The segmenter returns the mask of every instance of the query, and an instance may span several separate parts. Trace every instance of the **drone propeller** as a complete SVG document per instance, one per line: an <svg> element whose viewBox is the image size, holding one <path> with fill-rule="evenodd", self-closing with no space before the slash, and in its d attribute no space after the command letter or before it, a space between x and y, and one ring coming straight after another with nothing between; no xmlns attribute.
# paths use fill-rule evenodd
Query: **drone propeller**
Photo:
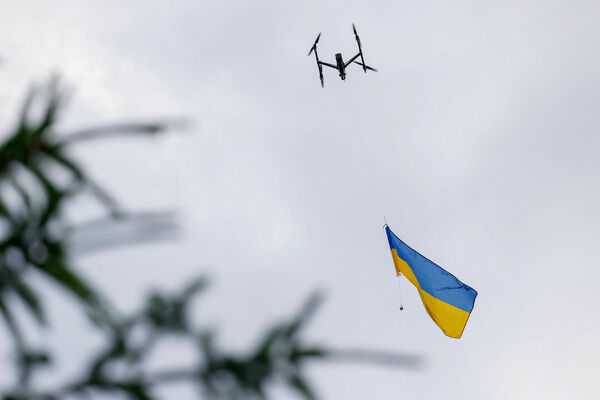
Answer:
<svg viewBox="0 0 600 400"><path fill-rule="evenodd" d="M307 56L310 56L315 49L316 49L316 45L318 44L321 34L322 33L319 33L316 39Z"/></svg>
<svg viewBox="0 0 600 400"><path fill-rule="evenodd" d="M308 54L309 57L314 51L315 57L315 58L319 71L319 75L321 83L321 86L324 87L324 79L323 75L322 66L319 60L317 50L317 45L319 41L321 34L320 32L315 40L315 41Z"/></svg>
<svg viewBox="0 0 600 400"><path fill-rule="evenodd" d="M372 69L365 65L364 59L362 51L360 39L357 33L357 32L356 28L354 24L352 24L353 31L357 42L361 59L364 72L366 73L367 69Z"/></svg>
<svg viewBox="0 0 600 400"><path fill-rule="evenodd" d="M356 28L354 24L352 24L353 31L355 36L355 38L357 42L360 54L361 52L362 54L361 44L359 36L358 36Z"/></svg>
<svg viewBox="0 0 600 400"><path fill-rule="evenodd" d="M378 72L378 70L372 67L365 65L360 62L356 61L353 62L357 64L358 64L364 67L362 68L365 69L371 70L375 72Z"/></svg>

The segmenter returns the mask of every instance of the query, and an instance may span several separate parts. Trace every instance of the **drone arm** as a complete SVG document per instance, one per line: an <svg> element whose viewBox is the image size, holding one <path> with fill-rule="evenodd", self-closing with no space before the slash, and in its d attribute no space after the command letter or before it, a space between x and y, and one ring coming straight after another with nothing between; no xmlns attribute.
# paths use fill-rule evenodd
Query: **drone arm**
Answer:
<svg viewBox="0 0 600 400"><path fill-rule="evenodd" d="M363 63L356 61L354 61L354 63L362 66L363 68L364 69L371 70L375 72L379 72L378 71L377 69L367 65L364 65Z"/></svg>
<svg viewBox="0 0 600 400"><path fill-rule="evenodd" d="M326 62L319 61L319 64L327 66L332 68L337 69L337 66L334 65Z"/></svg>
<svg viewBox="0 0 600 400"><path fill-rule="evenodd" d="M344 66L346 67L356 60L360 55L361 57L361 52L360 52L346 62Z"/></svg>

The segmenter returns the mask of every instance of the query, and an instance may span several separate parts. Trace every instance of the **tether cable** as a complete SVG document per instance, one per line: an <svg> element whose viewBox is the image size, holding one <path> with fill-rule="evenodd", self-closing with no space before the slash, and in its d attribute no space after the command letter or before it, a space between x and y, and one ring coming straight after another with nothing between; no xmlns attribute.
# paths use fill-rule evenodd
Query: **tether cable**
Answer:
<svg viewBox="0 0 600 400"><path fill-rule="evenodd" d="M372 166L370 146L367 146L363 136L361 126L356 116L356 112L350 96L346 96L348 104L353 120L353 130L359 144L361 156L368 172L371 183L372 189L376 196L380 213L383 217L384 223L384 227L387 226L387 223L382 195ZM401 274L397 273L399 304L399 309L400 311L404 310L402 298L401 279Z"/></svg>

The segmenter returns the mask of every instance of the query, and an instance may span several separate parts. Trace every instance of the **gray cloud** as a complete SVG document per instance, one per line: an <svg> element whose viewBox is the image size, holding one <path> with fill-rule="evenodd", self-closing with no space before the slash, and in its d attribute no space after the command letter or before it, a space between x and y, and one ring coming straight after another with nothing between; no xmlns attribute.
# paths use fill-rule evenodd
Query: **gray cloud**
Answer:
<svg viewBox="0 0 600 400"><path fill-rule="evenodd" d="M195 273L210 272L217 283L203 305L201 319L219 322L227 344L244 346L267 320L287 313L312 287L325 287L331 294L311 333L337 346L365 346L423 354L428 361L425 369L413 372L353 366L320 367L313 374L326 398L537 398L594 398L600 391L596 378L600 324L594 318L600 299L595 283L600 276L595 264L600 236L598 136L599 58L597 49L599 8L595 2L506 2L496 5L468 1L457 3L321 2L289 3L265 1L239 4L186 2L170 7L157 2L132 3L106 2L83 6L77 2L2 4L0 14L8 17L0 29L1 66L0 116L6 124L31 80L42 81L52 70L60 71L75 91L65 128L100 121L175 115L189 115L195 125L194 134L177 134L148 142L128 140L80 148L80 158L131 208L174 208L182 215L184 240L159 246L130 248L80 259L82 267L125 307L133 307L140 293L152 284L173 287ZM428 319L413 288L402 284L406 310L400 314L381 208L395 233L480 292L463 340L451 341ZM324 59L355 51L349 23L356 21L369 63L381 69L378 75L352 71L345 83L326 70L326 89L320 89L313 59L304 57L317 32L322 31L320 53ZM69 365L94 339L81 336L86 324L74 314L54 311L58 323L46 339L65 350L63 373L73 372ZM83 204L74 217L90 216L95 210ZM52 298L57 310L69 307L63 300ZM381 191L381 206L373 185Z"/></svg>

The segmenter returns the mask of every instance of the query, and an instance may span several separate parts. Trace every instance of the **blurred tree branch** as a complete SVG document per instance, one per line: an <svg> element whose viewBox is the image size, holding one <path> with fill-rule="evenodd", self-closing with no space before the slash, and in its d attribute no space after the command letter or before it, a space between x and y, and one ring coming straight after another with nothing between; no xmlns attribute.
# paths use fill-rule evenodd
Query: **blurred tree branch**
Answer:
<svg viewBox="0 0 600 400"><path fill-rule="evenodd" d="M337 351L304 343L301 333L322 300L320 295L313 294L295 316L270 328L254 349L244 353L232 353L218 346L213 331L205 327L194 327L189 318L190 301L208 287L205 278L196 279L176 293L169 294L159 291L151 293L138 311L126 316L120 315L101 292L78 271L73 260L73 251L96 251L116 246L170 237L177 231L174 217L168 213L128 213L101 187L97 185L69 153L71 146L88 140L123 135L155 135L175 126L177 122L164 122L109 125L64 135L57 135L56 124L66 101L57 79L52 79L44 88L31 90L26 97L17 125L0 146L0 318L13 342L16 382L1 395L5 400L28 399L53 400L84 397L89 394L120 395L132 399L145 400L155 398L155 387L182 380L198 387L200 396L219 399L267 398L269 385L281 381L305 399L316 399L315 393L305 375L305 362L325 359L380 363L404 367L415 367L420 359L414 357L362 351ZM51 388L39 389L33 383L33 375L53 363L51 350L31 347L14 311L15 301L21 304L41 329L48 324L45 304L32 280L33 274L55 283L77 303L105 339L105 346L95 354L79 376ZM146 361L161 342L174 335L192 347L196 360L194 366L156 371L149 368ZM74 226L69 224L64 214L74 198L82 195L95 199L105 209L106 217ZM51 172L58 167L68 174L67 182L57 182ZM35 105L42 109L39 116L33 117Z"/></svg>

